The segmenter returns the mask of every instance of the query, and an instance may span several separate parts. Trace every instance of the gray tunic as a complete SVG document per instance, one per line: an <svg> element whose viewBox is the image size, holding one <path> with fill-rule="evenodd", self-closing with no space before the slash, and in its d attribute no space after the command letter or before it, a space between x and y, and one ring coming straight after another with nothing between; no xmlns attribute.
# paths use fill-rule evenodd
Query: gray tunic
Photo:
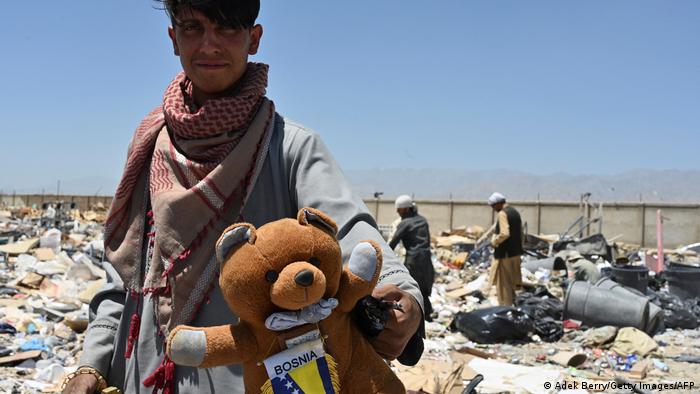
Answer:
<svg viewBox="0 0 700 394"><path fill-rule="evenodd" d="M243 212L244 219L258 227L266 223L287 217L295 217L299 208L306 206L320 209L336 221L339 229L338 236L345 263L354 245L369 238L376 241L382 246L384 259L379 285L394 284L411 294L422 307L423 299L416 283L376 229L376 224L360 197L352 192L342 172L319 136L307 128L277 115L268 154ZM127 295L117 273L105 262L110 281L90 304L91 320L83 346L84 350L79 365L92 366L102 373L111 385L121 388L124 393L152 393L152 388L144 387L142 382L158 367L164 357L164 344L154 321L153 305L148 296L140 301ZM202 369L177 366L175 376L176 393L243 393L242 367L237 365ZM212 326L233 323L238 321L223 300L217 281L216 288L210 293L210 301L202 305L196 318L188 324L195 326ZM138 340L129 359L124 358L131 317L138 308L141 320Z"/></svg>

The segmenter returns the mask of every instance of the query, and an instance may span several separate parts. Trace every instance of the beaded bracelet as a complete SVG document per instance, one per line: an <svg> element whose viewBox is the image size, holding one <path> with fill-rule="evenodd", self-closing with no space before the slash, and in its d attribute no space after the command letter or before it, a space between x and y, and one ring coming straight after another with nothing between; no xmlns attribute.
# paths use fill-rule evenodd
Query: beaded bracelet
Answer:
<svg viewBox="0 0 700 394"><path fill-rule="evenodd" d="M88 366L81 366L75 371L67 375L64 379L61 387L61 391L64 391L69 381L76 377L80 375L88 374L92 375L96 378L98 383L97 388L97 393L108 387L106 381L100 372L93 368Z"/></svg>

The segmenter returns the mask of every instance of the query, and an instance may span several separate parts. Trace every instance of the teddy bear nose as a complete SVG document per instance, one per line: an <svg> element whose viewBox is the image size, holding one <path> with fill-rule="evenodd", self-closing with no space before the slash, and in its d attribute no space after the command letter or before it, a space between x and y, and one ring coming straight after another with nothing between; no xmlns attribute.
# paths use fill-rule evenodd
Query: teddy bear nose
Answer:
<svg viewBox="0 0 700 394"><path fill-rule="evenodd" d="M314 275L312 271L307 269L304 269L296 274L294 279L297 284L301 286L306 287L311 286L313 283Z"/></svg>

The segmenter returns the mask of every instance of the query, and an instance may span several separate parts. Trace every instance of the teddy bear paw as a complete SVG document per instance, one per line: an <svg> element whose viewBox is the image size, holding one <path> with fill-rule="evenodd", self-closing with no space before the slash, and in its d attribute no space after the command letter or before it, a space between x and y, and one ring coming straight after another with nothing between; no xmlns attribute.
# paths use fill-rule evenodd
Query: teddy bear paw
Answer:
<svg viewBox="0 0 700 394"><path fill-rule="evenodd" d="M361 242L354 248L349 259L348 265L351 272L366 281L371 281L375 273L377 266L377 251L371 243L367 242Z"/></svg>
<svg viewBox="0 0 700 394"><path fill-rule="evenodd" d="M197 367L201 365L204 360L206 353L206 335L204 331L194 330L184 328L178 330L171 336L168 348L169 357L174 363L179 365Z"/></svg>

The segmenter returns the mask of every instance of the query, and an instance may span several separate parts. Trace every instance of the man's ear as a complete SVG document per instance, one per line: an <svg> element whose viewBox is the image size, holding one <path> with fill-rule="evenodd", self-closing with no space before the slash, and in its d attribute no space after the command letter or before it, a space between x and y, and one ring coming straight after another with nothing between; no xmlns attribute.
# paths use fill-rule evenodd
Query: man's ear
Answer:
<svg viewBox="0 0 700 394"><path fill-rule="evenodd" d="M229 255L232 249L247 241L248 243L253 244L256 238L255 232L256 228L252 225L247 223L238 223L227 228L222 234L216 244L216 254L219 264L222 264Z"/></svg>
<svg viewBox="0 0 700 394"><path fill-rule="evenodd" d="M251 28L249 33L250 35L250 44L248 52L249 55L253 55L257 54L260 44L261 38L263 34L263 29L262 25L258 24Z"/></svg>
<svg viewBox="0 0 700 394"><path fill-rule="evenodd" d="M168 29L168 34L171 40L173 45L174 53L176 56L180 56L179 48L177 43L175 31L173 26L169 26Z"/></svg>

